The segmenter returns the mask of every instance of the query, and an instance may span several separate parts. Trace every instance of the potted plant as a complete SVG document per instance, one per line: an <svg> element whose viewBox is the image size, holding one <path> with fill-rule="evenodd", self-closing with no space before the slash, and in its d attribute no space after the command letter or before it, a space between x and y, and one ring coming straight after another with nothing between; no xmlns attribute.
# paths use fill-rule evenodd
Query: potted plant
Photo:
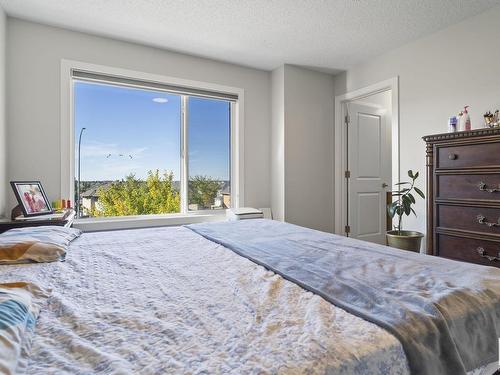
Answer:
<svg viewBox="0 0 500 375"><path fill-rule="evenodd" d="M397 225L395 225L395 230L388 231L386 235L388 246L395 247L401 249L419 252L422 239L424 235L422 233L415 231L402 230L402 221L403 215L409 216L412 213L417 216L412 206L416 202L414 193L415 193L422 198L425 199L425 195L420 189L415 186L415 182L419 176L419 172L413 173L413 171L409 169L408 175L411 179L411 181L397 183L398 190L392 192L393 197L397 197L397 200L387 205L389 215L393 220L397 215Z"/></svg>

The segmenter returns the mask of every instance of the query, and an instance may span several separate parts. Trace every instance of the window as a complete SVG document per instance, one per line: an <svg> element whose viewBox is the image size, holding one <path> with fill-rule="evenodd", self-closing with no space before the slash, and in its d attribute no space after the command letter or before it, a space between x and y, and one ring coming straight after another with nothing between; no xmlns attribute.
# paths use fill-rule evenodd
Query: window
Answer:
<svg viewBox="0 0 500 375"><path fill-rule="evenodd" d="M222 211L233 205L232 176L233 148L231 144L234 112L238 96L213 93L201 90L192 90L155 83L77 71L72 73L74 140L74 199L81 218Z"/></svg>
<svg viewBox="0 0 500 375"><path fill-rule="evenodd" d="M196 97L188 97L188 144L189 156L188 171L189 175L188 186L188 210L229 208L231 204L230 195L231 190L230 171L230 103L226 101L208 99Z"/></svg>

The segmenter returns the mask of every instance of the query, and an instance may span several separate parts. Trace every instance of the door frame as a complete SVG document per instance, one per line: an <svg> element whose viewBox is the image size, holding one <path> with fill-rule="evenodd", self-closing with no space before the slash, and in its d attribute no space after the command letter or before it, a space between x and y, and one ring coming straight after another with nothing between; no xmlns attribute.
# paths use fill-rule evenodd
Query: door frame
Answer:
<svg viewBox="0 0 500 375"><path fill-rule="evenodd" d="M400 181L400 149L399 126L400 119L399 108L399 76L387 80L337 96L335 96L335 145L334 154L335 158L334 169L334 185L335 189L334 202L335 233L341 235L346 235L345 230L347 215L347 188L344 174L347 169L347 132L345 119L347 104L350 102L361 99L383 92L390 91L391 95L392 114L391 118L392 166L392 181L393 185Z"/></svg>

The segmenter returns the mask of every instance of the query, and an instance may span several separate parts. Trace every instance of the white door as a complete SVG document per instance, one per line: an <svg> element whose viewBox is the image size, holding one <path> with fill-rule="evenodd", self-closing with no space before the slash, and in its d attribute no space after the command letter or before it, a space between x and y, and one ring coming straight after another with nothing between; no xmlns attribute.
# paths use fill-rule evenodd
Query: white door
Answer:
<svg viewBox="0 0 500 375"><path fill-rule="evenodd" d="M391 176L392 172L391 159L391 126L387 118L385 109L378 107L352 102L347 105L348 120L347 129L347 165L348 173L346 174L348 190L348 198L347 217L349 232L349 236L366 241L385 244L385 237L387 216L386 212L386 192L390 190L392 182Z"/></svg>

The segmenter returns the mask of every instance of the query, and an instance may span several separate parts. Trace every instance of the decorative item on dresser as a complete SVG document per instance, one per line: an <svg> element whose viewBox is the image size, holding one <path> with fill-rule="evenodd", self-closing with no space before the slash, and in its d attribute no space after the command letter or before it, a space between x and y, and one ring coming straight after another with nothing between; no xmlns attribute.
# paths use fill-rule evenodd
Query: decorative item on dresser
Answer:
<svg viewBox="0 0 500 375"><path fill-rule="evenodd" d="M500 267L500 128L482 129L461 132L430 135L423 138L426 143L427 185L427 253L448 258L485 265Z"/></svg>

